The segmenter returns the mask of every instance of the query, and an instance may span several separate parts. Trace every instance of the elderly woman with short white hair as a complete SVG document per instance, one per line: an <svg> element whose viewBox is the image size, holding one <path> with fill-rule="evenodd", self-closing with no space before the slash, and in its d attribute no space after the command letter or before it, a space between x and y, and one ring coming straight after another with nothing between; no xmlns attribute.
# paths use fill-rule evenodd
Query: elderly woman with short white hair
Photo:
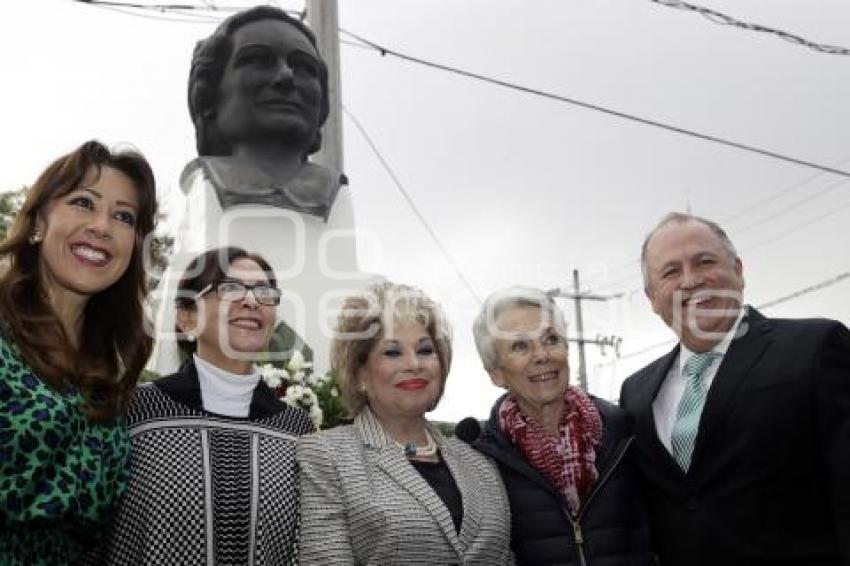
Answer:
<svg viewBox="0 0 850 566"><path fill-rule="evenodd" d="M486 301L472 327L476 345L486 371L496 385L508 390L495 404L482 433L473 446L497 462L510 499L512 519L512 547L518 564L637 566L653 564L645 514L638 495L628 453L633 439L626 415L619 407L591 396L569 384L568 353L564 315L549 296L536 288L514 287L492 294Z"/></svg>

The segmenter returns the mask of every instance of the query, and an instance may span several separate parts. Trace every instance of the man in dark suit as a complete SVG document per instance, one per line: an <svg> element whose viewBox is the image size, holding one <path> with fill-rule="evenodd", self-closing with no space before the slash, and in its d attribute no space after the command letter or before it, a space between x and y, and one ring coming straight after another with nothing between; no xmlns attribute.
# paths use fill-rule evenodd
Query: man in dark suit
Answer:
<svg viewBox="0 0 850 566"><path fill-rule="evenodd" d="M648 504L655 543L662 566L850 565L850 331L840 323L824 319L794 320L768 318L743 303L743 268L732 243L719 225L696 216L673 213L664 218L643 243L642 258L645 290L654 310L681 340L672 351L625 380L619 401L634 420L636 439L635 455Z"/></svg>

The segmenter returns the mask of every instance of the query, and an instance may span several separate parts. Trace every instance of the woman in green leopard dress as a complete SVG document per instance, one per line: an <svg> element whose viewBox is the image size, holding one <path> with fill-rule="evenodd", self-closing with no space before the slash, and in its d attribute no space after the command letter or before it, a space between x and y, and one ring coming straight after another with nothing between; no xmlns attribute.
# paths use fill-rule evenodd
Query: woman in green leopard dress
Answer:
<svg viewBox="0 0 850 566"><path fill-rule="evenodd" d="M146 287L143 243L154 227L156 206L155 185L151 168L142 156L134 151L112 152L94 140L51 163L32 187L6 238L0 245L0 264L5 268L0 278L0 566L77 564L84 551L97 543L96 539L126 485L130 442L121 421L122 410L149 355L152 341L146 332L142 302Z"/></svg>

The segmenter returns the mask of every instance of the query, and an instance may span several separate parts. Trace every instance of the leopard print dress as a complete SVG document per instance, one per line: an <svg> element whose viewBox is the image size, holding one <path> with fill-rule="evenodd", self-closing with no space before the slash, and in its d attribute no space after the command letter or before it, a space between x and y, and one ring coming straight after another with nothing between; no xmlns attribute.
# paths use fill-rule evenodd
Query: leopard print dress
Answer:
<svg viewBox="0 0 850 566"><path fill-rule="evenodd" d="M124 426L89 423L80 407L82 399L79 393L73 390L58 392L40 380L20 357L17 348L7 337L0 334L0 564L5 566L34 565L59 566L77 564L84 550L94 544L114 505L126 488L129 459L129 438Z"/></svg>

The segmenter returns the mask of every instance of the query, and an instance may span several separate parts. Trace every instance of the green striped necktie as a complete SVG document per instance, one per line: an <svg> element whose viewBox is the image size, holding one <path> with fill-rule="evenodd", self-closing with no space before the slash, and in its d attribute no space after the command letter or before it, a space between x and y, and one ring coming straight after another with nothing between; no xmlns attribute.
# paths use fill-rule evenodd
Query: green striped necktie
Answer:
<svg viewBox="0 0 850 566"><path fill-rule="evenodd" d="M676 416L671 429L671 448L672 456L684 471L688 470L693 452L701 415L707 395L707 389L702 378L705 371L720 354L714 352L694 353L685 363L683 371L686 381L686 385L681 399L678 406Z"/></svg>

